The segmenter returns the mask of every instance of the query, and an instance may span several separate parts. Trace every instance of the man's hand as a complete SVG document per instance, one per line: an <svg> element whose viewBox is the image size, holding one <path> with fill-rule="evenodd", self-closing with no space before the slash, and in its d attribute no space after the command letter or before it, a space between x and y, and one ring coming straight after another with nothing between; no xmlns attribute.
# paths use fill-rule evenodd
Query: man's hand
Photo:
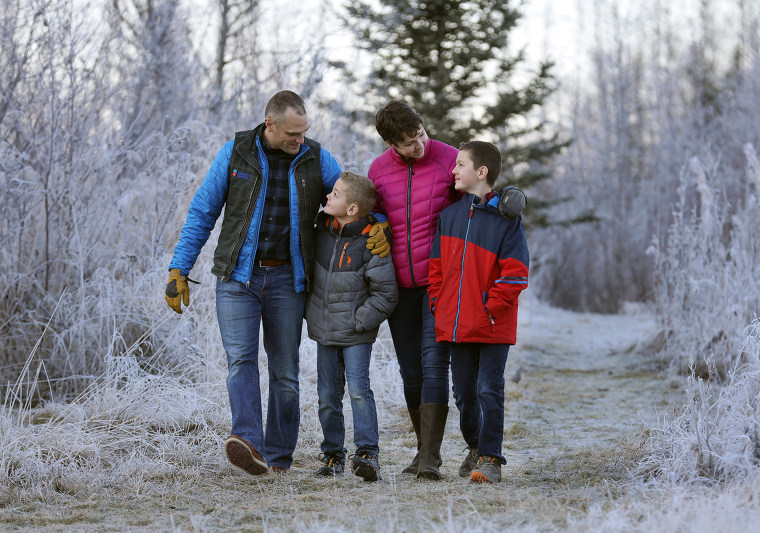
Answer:
<svg viewBox="0 0 760 533"><path fill-rule="evenodd" d="M170 277L165 290L165 298L169 306L177 313L182 314L181 303L185 304L186 308L189 304L189 287L187 281L187 277L181 275L179 269L172 269L170 272Z"/></svg>
<svg viewBox="0 0 760 533"><path fill-rule="evenodd" d="M390 253L391 245L390 247L391 235L387 220L386 222L375 222L370 229L366 247L370 250L373 255L378 255L384 258Z"/></svg>

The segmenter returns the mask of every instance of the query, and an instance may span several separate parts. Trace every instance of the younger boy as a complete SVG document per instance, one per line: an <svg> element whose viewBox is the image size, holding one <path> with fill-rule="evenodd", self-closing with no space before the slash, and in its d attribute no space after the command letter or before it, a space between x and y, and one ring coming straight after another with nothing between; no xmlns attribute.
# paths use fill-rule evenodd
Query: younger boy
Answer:
<svg viewBox="0 0 760 533"><path fill-rule="evenodd" d="M451 343L451 365L454 394L457 406L471 404L476 397L480 415L469 423L477 425L477 462L469 474L469 481L495 483L501 480L501 465L506 463L502 453L504 413L504 371L510 345L515 344L519 293L527 287L529 258L525 233L519 215L511 220L503 217L498 210L499 196L492 189L501 169L501 157L497 147L487 142L473 141L461 145L454 168L455 188L465 193L460 201L445 209L439 217L430 260L430 282L429 291L431 310L435 315L436 341Z"/></svg>
<svg viewBox="0 0 760 533"><path fill-rule="evenodd" d="M374 396L370 387L369 372L371 349L381 324L393 310L398 300L395 272L391 258L372 254L366 247L371 225L367 217L376 200L375 186L368 178L344 171L333 187L323 211L316 216L316 255L313 289L307 298L306 317L309 337L317 342L317 359L319 416L324 438L321 445L323 465L316 475L327 476L343 473L345 463L343 404L344 387L347 382L353 412L355 453L351 466L353 472L367 481L374 481L380 478L378 458L378 425Z"/></svg>

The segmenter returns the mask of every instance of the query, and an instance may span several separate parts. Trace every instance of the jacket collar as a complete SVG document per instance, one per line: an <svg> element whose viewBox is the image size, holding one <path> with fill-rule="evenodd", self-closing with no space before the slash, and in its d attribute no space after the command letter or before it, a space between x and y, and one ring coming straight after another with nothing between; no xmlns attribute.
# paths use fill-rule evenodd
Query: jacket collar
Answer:
<svg viewBox="0 0 760 533"><path fill-rule="evenodd" d="M500 198L499 194L494 189L493 196L484 204L480 203L481 199L475 195L467 193L463 194L462 201L467 203L467 205L474 203L476 208L481 208L496 209L498 212L498 205Z"/></svg>
<svg viewBox="0 0 760 533"><path fill-rule="evenodd" d="M368 217L363 217L355 221L344 225L343 230L339 233L343 237L352 237L361 235L368 232L371 226ZM331 233L338 235L339 227L333 216L328 215L322 211L321 211L317 214L316 223L318 227L327 227Z"/></svg>

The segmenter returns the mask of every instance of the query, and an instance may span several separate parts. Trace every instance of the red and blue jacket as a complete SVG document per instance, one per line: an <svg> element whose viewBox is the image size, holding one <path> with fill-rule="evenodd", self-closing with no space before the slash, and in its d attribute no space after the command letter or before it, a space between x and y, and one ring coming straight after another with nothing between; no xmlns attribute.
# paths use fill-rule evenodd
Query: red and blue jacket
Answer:
<svg viewBox="0 0 760 533"><path fill-rule="evenodd" d="M509 219L502 216L498 210L499 195L495 194L486 203L480 204L480 199L472 194L465 194L462 199L444 210L439 217L431 253L429 273L430 284L428 289L431 309L435 314L436 341L502 344L516 344L518 300L520 292L528 287L529 256L525 232L520 217Z"/></svg>

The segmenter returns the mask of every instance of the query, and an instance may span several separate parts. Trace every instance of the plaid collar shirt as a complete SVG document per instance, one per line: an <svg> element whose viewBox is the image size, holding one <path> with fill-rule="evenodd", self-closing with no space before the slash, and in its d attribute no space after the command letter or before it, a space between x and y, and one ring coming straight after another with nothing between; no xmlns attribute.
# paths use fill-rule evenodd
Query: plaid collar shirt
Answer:
<svg viewBox="0 0 760 533"><path fill-rule="evenodd" d="M255 259L260 260L275 260L290 261L289 236L290 232L289 193L289 169L296 156L277 149L272 149L267 146L262 136L261 143L268 162L269 169L266 195L259 233L258 248Z"/></svg>

